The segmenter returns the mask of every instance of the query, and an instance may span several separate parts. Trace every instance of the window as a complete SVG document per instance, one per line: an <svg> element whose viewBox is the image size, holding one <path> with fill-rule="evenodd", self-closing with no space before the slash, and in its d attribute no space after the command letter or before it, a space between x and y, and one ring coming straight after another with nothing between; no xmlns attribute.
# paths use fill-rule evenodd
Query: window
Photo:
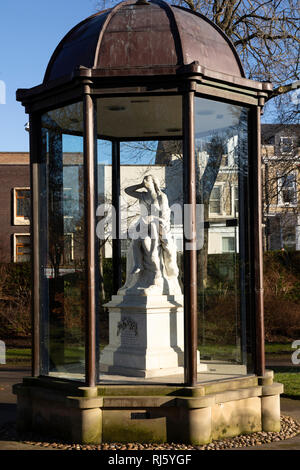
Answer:
<svg viewBox="0 0 300 470"><path fill-rule="evenodd" d="M294 173L289 173L287 174L279 177L278 186L278 205L295 205L297 201L296 186L296 174Z"/></svg>
<svg viewBox="0 0 300 470"><path fill-rule="evenodd" d="M235 241L234 237L222 237L222 252L224 253L235 252Z"/></svg>
<svg viewBox="0 0 300 470"><path fill-rule="evenodd" d="M294 142L292 137L280 137L280 149L281 153L291 153L293 149L293 146Z"/></svg>
<svg viewBox="0 0 300 470"><path fill-rule="evenodd" d="M232 189L232 215L236 218L239 212L239 199L238 186L233 186Z"/></svg>
<svg viewBox="0 0 300 470"><path fill-rule="evenodd" d="M26 262L30 261L30 235L28 234L15 234L14 237L14 262Z"/></svg>
<svg viewBox="0 0 300 470"><path fill-rule="evenodd" d="M30 188L14 188L14 225L30 225Z"/></svg>
<svg viewBox="0 0 300 470"><path fill-rule="evenodd" d="M209 210L210 214L216 214L220 215L222 214L221 205L221 199L222 187L220 186L214 186L214 187L211 192L209 204Z"/></svg>

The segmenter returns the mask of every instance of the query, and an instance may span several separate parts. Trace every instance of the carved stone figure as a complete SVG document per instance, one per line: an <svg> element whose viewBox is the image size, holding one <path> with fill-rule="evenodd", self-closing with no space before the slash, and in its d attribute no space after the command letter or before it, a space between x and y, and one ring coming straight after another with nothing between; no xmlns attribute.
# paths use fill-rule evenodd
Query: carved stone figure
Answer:
<svg viewBox="0 0 300 470"><path fill-rule="evenodd" d="M170 210L167 196L161 189L159 183L156 178L151 175L146 175L141 184L134 185L125 189L126 194L139 200L140 204L140 216L138 221L134 228L134 232L129 249L127 258L126 281L123 287L119 289L118 294L135 294L147 295L151 293L155 294L178 295L182 294L178 279L179 272L176 257L176 247L170 229Z"/></svg>

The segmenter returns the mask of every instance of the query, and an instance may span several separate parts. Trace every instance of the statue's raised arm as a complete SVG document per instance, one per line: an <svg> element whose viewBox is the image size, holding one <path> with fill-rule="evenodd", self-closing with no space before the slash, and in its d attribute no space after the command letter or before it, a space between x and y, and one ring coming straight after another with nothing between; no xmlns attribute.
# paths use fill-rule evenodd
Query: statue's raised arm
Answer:
<svg viewBox="0 0 300 470"><path fill-rule="evenodd" d="M143 181L142 183L135 185L130 186L126 188L125 189L125 193L128 195L137 199L143 199L142 192L138 191L140 189L145 188L144 183Z"/></svg>

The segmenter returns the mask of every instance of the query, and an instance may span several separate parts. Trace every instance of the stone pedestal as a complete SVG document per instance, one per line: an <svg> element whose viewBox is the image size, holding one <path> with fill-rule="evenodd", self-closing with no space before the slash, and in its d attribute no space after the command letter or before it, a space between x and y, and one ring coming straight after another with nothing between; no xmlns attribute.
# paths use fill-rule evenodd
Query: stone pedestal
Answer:
<svg viewBox="0 0 300 470"><path fill-rule="evenodd" d="M214 380L200 384L196 387L185 387L181 385L120 385L104 384L93 387L85 387L78 382L45 377L24 378L22 384L14 384L13 391L17 396L18 405L17 426L20 431L33 432L56 439L87 444L99 444L105 442L178 442L195 445L202 445L215 440L222 440L226 438L261 431L276 432L280 431L280 403L279 396L283 391L282 384L273 383L273 378L267 377L259 378L252 374L244 377L231 377L221 380L216 376ZM267 381L270 385L259 385L258 381Z"/></svg>
<svg viewBox="0 0 300 470"><path fill-rule="evenodd" d="M109 345L105 347L100 356L100 370L104 373L146 378L172 375L183 373L184 359L184 340L183 299L182 295L175 296L169 295L132 295L126 294L113 296L111 301L106 306L109 310ZM200 366L200 355L198 358L199 366L198 370L206 370L206 366Z"/></svg>

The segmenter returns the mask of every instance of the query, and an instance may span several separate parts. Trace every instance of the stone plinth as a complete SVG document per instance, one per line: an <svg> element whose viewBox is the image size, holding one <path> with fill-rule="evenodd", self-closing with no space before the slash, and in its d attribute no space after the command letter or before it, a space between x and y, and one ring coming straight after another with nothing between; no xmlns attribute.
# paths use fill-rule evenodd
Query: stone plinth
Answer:
<svg viewBox="0 0 300 470"><path fill-rule="evenodd" d="M157 377L183 373L184 359L184 340L183 299L182 295L175 296L169 295L130 295L126 294L113 296L110 302L106 306L109 310L109 345L104 348L100 357L100 370L105 373L139 377ZM206 366L200 366L200 357L198 357L199 370L206 370Z"/></svg>
<svg viewBox="0 0 300 470"><path fill-rule="evenodd" d="M22 432L37 432L48 437L86 444L99 444L103 442L177 442L195 445L201 445L216 440L243 434L264 431L278 432L280 428L280 403L279 396L283 391L282 385L273 383L273 376L261 378L251 375L239 378L233 377L213 380L199 384L195 387L163 385L99 385L95 387L86 387L79 383L46 377L24 378L23 383L14 385L13 390L17 397L18 404L17 427ZM258 381L265 383L269 385L258 385Z"/></svg>

